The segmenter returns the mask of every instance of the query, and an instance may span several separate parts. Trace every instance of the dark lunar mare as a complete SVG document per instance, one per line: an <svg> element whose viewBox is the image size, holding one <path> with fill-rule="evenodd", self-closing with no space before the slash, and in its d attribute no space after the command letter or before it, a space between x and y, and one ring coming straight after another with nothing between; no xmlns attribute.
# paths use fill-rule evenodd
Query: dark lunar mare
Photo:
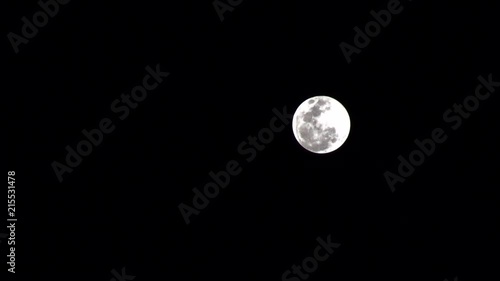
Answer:
<svg viewBox="0 0 500 281"><path fill-rule="evenodd" d="M331 144L336 143L338 136L334 127L327 128L323 128L323 125L318 123L317 118L323 114L325 110L329 109L329 102L322 99L319 99L313 107L306 112L299 115L298 117L306 123L300 125L297 129L300 136L304 141L303 145L305 145L307 149L314 151L319 151L324 150L329 148ZM310 100L308 104L313 104ZM322 107L326 107L326 108L322 110Z"/></svg>

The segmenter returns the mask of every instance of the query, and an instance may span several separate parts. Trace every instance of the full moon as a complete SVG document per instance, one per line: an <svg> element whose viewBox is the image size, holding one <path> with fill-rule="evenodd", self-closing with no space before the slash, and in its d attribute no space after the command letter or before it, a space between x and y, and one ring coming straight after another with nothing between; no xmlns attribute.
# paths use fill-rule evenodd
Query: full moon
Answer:
<svg viewBox="0 0 500 281"><path fill-rule="evenodd" d="M333 98L326 96L316 96L306 100L299 106L294 114L292 122L292 127L294 135L300 145L311 152L321 154L329 153L339 148L347 139L350 129L350 120L348 112L342 104Z"/></svg>

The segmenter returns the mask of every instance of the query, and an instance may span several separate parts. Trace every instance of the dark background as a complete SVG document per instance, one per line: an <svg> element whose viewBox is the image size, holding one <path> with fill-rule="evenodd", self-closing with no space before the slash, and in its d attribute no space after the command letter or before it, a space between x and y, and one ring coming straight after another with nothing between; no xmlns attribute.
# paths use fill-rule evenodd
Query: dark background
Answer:
<svg viewBox="0 0 500 281"><path fill-rule="evenodd" d="M6 35L4 39L4 97L7 119L7 170L15 170L17 183L16 280L111 280L111 270L123 268L137 280L280 280L283 272L312 254L319 236L342 244L308 279L313 280L452 280L484 280L498 277L499 198L498 161L498 90L456 131L447 130L448 138L393 194L382 175L388 170L396 172L399 154L406 156L415 148L414 139L428 138L435 127L450 128L442 119L442 113L474 92L478 76L492 74L498 81L498 9L493 1L450 1L442 4L424 0L402 1L404 10L348 65L339 48L340 41L352 44L355 26L363 27L371 19L369 12L386 8L388 1L268 1L246 0L221 22L210 1L82 1L72 0L15 55ZM351 116L351 133L342 148L327 155L310 154L295 141L290 124L249 164L237 151L238 144L268 125L275 108L293 113L301 102L314 95L328 95L342 102ZM125 121L115 121L116 129L59 184L50 163L64 161L66 144L74 147L83 137L80 130L96 128L103 117L118 118L109 110L112 101L141 83L147 64L172 73ZM186 226L177 206L182 202L192 205L192 187L202 188L209 180L208 172L222 170L232 158L242 163L243 171ZM23 16L31 17L39 8L36 1L9 1L4 3L2 33L20 32ZM5 239L0 245L3 258L8 254Z"/></svg>

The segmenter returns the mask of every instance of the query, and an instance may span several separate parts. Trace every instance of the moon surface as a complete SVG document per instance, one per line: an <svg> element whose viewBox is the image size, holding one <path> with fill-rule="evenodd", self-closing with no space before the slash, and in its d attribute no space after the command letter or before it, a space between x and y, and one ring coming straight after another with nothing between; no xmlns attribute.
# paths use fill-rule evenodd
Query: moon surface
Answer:
<svg viewBox="0 0 500 281"><path fill-rule="evenodd" d="M348 112L342 104L336 100L327 96L315 96L306 100L299 106L294 114L292 122L292 127L294 135L301 146L311 152L321 154L329 153L339 148L346 140L350 131L350 120Z"/></svg>

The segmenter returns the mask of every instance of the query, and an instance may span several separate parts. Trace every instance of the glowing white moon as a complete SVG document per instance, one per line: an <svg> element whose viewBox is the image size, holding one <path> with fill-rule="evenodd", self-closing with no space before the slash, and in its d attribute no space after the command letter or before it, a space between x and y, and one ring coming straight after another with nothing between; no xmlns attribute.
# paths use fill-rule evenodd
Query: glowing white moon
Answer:
<svg viewBox="0 0 500 281"><path fill-rule="evenodd" d="M350 120L348 112L342 104L333 98L326 96L317 96L308 99L301 104L297 109L293 117L292 123L292 127L295 137L301 146L311 152L322 154L331 152L339 148L346 140L350 131Z"/></svg>

